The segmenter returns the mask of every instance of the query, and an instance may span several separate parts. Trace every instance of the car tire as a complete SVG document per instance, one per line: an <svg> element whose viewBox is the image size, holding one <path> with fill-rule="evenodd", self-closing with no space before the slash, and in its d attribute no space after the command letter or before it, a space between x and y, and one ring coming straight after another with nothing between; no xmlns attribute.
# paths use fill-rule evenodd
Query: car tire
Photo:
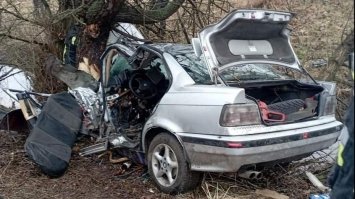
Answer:
<svg viewBox="0 0 355 199"><path fill-rule="evenodd" d="M185 193L194 189L198 186L201 181L202 176L200 173L191 171L186 157L183 148L180 144L175 137L167 133L161 133L154 138L150 144L148 152L148 170L152 180L159 190L165 193L174 195L179 194Z"/></svg>

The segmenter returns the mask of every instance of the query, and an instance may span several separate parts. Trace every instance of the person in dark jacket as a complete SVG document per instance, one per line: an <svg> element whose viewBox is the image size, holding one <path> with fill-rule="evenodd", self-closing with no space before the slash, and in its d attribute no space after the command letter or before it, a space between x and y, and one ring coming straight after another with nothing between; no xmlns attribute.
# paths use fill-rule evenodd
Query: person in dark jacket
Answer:
<svg viewBox="0 0 355 199"><path fill-rule="evenodd" d="M77 53L78 37L80 33L80 27L76 25L72 26L71 26L67 34L64 42L65 46L63 54L63 60L64 64L72 65L72 66L76 67L77 63L76 56Z"/></svg>
<svg viewBox="0 0 355 199"><path fill-rule="evenodd" d="M350 107L347 113L345 122L345 126L343 130L342 135L340 138L340 143L337 160L337 164L334 168L329 178L329 184L332 189L331 196L330 194L331 199L354 199L354 96L353 94ZM353 59L354 55L352 53L352 75L354 80L354 76Z"/></svg>

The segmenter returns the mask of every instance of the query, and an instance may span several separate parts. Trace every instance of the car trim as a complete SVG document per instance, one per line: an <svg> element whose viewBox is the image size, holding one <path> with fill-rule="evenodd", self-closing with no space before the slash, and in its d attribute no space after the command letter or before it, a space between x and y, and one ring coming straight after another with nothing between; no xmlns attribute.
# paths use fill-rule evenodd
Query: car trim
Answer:
<svg viewBox="0 0 355 199"><path fill-rule="evenodd" d="M280 144L285 143L297 141L314 138L323 136L335 133L335 132L339 132L343 127L343 125L340 125L335 127L316 131L311 132L307 132L300 134L294 135L275 138L258 140L250 141L240 141L242 142L234 141L227 141L213 140L201 138L189 137L185 136L181 136L182 141L188 143L204 145L211 146L226 148L247 148L260 147L264 146ZM233 147L229 144L240 144L240 147Z"/></svg>

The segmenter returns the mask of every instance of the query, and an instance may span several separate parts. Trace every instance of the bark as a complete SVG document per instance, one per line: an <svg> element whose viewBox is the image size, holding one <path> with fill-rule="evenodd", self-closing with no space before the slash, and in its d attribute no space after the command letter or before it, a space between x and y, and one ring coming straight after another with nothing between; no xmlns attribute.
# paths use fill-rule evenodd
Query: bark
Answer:
<svg viewBox="0 0 355 199"><path fill-rule="evenodd" d="M33 0L34 10L35 17L38 19L44 18L48 18L52 17L52 15L49 4L48 3L46 0Z"/></svg>
<svg viewBox="0 0 355 199"><path fill-rule="evenodd" d="M91 29L86 26L82 27L82 33L80 36L80 43L78 47L78 54L77 59L80 63L84 57L88 58L90 63L98 67L100 64L100 56L105 49L110 30L119 22L125 22L142 24L145 23L154 23L162 21L166 19L178 10L184 1L185 0L175 0L171 1L163 0L153 0L150 2L152 6L148 10L144 10L137 5L127 3L127 0L109 0L105 1L101 0L85 0L86 6L85 12L79 13L78 15L83 21L85 23L91 27L95 27L96 30ZM63 4L62 7L68 9L68 7L83 6L77 1L71 3ZM92 37L93 34L98 36ZM91 32L93 31L97 31L96 33ZM70 25L74 25L71 22Z"/></svg>
<svg viewBox="0 0 355 199"><path fill-rule="evenodd" d="M160 8L153 8L149 10L144 10L131 5L125 4L122 8L120 12L116 15L115 20L116 21L132 23L139 24L148 24L155 23L166 20L168 18L178 10L182 5L185 1L186 0L172 0L174 1L169 1L164 7Z"/></svg>
<svg viewBox="0 0 355 199"><path fill-rule="evenodd" d="M105 1L99 0L94 0L89 6L86 12L85 19L85 20L87 24L96 23L101 23L105 24L110 23L117 23L117 21L114 21L114 16L116 16L121 10L125 2L125 0L109 0Z"/></svg>

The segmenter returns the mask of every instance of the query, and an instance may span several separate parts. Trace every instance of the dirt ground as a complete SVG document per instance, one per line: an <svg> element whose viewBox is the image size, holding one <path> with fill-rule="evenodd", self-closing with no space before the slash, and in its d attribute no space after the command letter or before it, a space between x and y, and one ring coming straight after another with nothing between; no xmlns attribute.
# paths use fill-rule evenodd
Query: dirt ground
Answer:
<svg viewBox="0 0 355 199"><path fill-rule="evenodd" d="M58 199L65 198L73 198L78 199L85 198L142 198L147 199L164 198L168 199L173 198L181 199L200 198L216 199L221 198L227 199L231 198L242 199L259 199L268 198L254 192L266 189L276 191L288 196L293 199L303 199L308 197L310 193L316 192L309 183L305 177L303 167L309 163L300 163L287 167L278 167L262 171L265 176L262 180L255 181L245 180L238 178L233 174L206 174L201 186L195 192L183 195L175 196L166 195L159 192L154 186L147 175L145 167L137 165L126 171L127 172L121 176L121 169L122 165L113 164L108 161L108 156L100 157L96 156L86 157L80 157L77 152L74 152L69 169L63 177L56 179L51 179L41 173L41 171L27 158L23 148L24 143L27 135L18 133L0 132L0 198L11 199L26 199L41 198L45 199L54 198ZM323 165L318 164L313 166L308 166L307 170L313 170L319 176L327 176L327 171L319 168Z"/></svg>
<svg viewBox="0 0 355 199"><path fill-rule="evenodd" d="M117 175L120 171L121 165L116 165L108 163L108 158L104 157L100 159L96 156L87 158L81 157L74 153L68 171L63 177L56 179L51 179L41 173L39 169L26 157L23 148L26 135L22 134L1 132L0 135L0 197L9 198L65 198L159 198L170 198L159 193L149 181L149 179L145 174L145 169L141 166L136 166L131 169L132 175L126 177Z"/></svg>

